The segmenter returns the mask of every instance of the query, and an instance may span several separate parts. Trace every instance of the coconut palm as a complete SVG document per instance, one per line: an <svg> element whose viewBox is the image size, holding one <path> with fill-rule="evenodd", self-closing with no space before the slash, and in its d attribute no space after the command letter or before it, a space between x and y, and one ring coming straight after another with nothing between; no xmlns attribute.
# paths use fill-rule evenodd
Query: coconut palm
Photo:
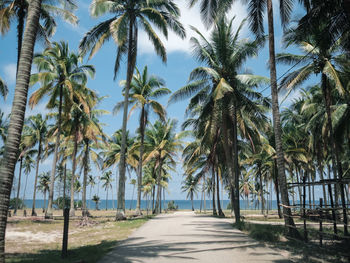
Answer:
<svg viewBox="0 0 350 263"><path fill-rule="evenodd" d="M74 4L74 0L60 0L56 1L42 0L42 3L40 13L40 22L37 31L37 39L39 40L43 39L47 45L50 43L49 38L56 32L56 22L54 16L59 16L66 21L76 26L78 19L72 12L76 9L76 5ZM29 0L4 0L0 5L0 33L3 35L9 31L13 20L17 20L17 69L23 40L23 34L25 23L28 14Z"/></svg>
<svg viewBox="0 0 350 263"><path fill-rule="evenodd" d="M98 206L99 200L100 202L100 197L96 195L94 195L92 199L93 202L95 202L95 210L99 210Z"/></svg>
<svg viewBox="0 0 350 263"><path fill-rule="evenodd" d="M112 171L108 171L104 173L103 174L101 178L101 181L103 181L103 183L102 187L104 187L106 191L106 211L108 207L108 189L111 188L112 190L112 184L113 180L112 175Z"/></svg>
<svg viewBox="0 0 350 263"><path fill-rule="evenodd" d="M267 82L266 78L249 74L238 74L243 64L249 57L256 55L262 40L251 41L245 40L239 40L239 34L244 22L244 20L236 32L234 32L232 27L233 19L228 21L223 17L215 23L213 31L209 40L204 37L197 29L193 28L199 36L199 39L195 38L191 39L195 56L206 65L197 68L192 71L190 75L190 83L176 92L171 96L170 101L176 101L187 97L192 96L188 107L189 111L200 116L194 123L198 130L206 133L206 137L210 140L212 145L222 139L222 145L229 175L234 192L231 196L236 218L237 222L240 220L239 205L239 176L238 153L238 135L237 126L242 126L244 115L256 115L264 118L260 108L262 106L267 106L268 102L257 92L252 89L260 83ZM260 106L252 101L252 99L261 100ZM215 154L212 154L212 164L216 163ZM233 134L233 139L231 142L229 134Z"/></svg>
<svg viewBox="0 0 350 263"><path fill-rule="evenodd" d="M121 58L127 54L127 73L124 96L124 104L122 133L121 156L119 170L118 205L118 209L117 213L125 214L125 180L126 158L126 144L127 118L129 95L129 91L136 62L138 37L138 28L141 27L149 37L154 47L156 52L165 63L166 61L166 52L162 43L152 27L153 23L167 38L168 32L168 28L172 29L176 34L183 38L185 37L185 33L184 29L178 20L180 13L175 3L171 0L150 1L148 0L124 0L116 2L112 2L108 0L94 0L91 5L91 15L98 17L107 13L111 13L113 17L99 24L87 33L80 44L81 53L85 54L90 51L90 57L94 55L106 40L108 40L112 37L118 45L117 54L114 71L115 76L119 69Z"/></svg>
<svg viewBox="0 0 350 263"><path fill-rule="evenodd" d="M197 194L198 190L198 185L194 179L192 175L188 175L183 182L183 186L181 188L183 192L187 192L187 198L190 198L192 207L192 211L194 211L193 199L195 194Z"/></svg>
<svg viewBox="0 0 350 263"><path fill-rule="evenodd" d="M3 143L5 143L7 135L9 122L8 117L7 115L5 118L4 114L5 114L0 108L0 136L3 141Z"/></svg>
<svg viewBox="0 0 350 263"><path fill-rule="evenodd" d="M39 20L41 5L41 0L32 0L28 9L27 22L23 37L23 43L20 57L15 91L9 127L9 131L5 146L3 159L1 160L0 169L0 174L2 179L2 183L0 187L0 240L4 241L0 243L0 263L4 263L5 259L4 246L5 248L5 241L6 220L9 204L14 174L15 165L17 160L22 130L24 122L30 74L37 28L39 24Z"/></svg>
<svg viewBox="0 0 350 263"><path fill-rule="evenodd" d="M141 138L138 171L138 177L137 181L138 185L137 192L137 198L136 213L140 215L141 211L140 207L141 201L142 171L142 167L144 146L144 137L145 129L148 123L149 115L151 110L158 115L161 120L165 119L166 112L162 105L155 100L164 95L171 93L171 91L165 87L165 82L161 79L156 76L151 75L150 77L148 74L148 69L146 65L141 74L137 67L136 70L136 74L134 74L132 81L130 85L130 95L129 105L132 106L129 115L136 109L139 108L140 110L139 132ZM115 113L124 106L124 102L119 102L114 109L114 113ZM123 81L121 85L125 86L125 81Z"/></svg>
<svg viewBox="0 0 350 263"><path fill-rule="evenodd" d="M42 116L42 114L37 114L37 115L29 117L26 126L28 127L23 139L24 140L24 144L31 148L37 145L37 149L36 168L34 183L33 198L33 202L31 215L36 217L35 207L37 182L39 170L39 166L40 162L43 157L43 147L46 142L49 128L51 127L47 123L47 118Z"/></svg>
<svg viewBox="0 0 350 263"><path fill-rule="evenodd" d="M6 99L8 93L8 89L7 85L4 80L0 77L0 95L3 96L4 99Z"/></svg>
<svg viewBox="0 0 350 263"><path fill-rule="evenodd" d="M37 186L38 190L40 190L44 195L44 202L43 211L47 210L46 209L46 194L49 189L50 181L50 172L42 172L39 176L39 181Z"/></svg>
<svg viewBox="0 0 350 263"><path fill-rule="evenodd" d="M58 150L60 142L62 118L62 114L68 115L71 110L73 104L81 104L85 111L89 113L88 106L84 99L85 86L88 76L93 77L95 72L94 67L90 65L79 65L79 56L69 50L68 44L64 42L59 43L55 42L52 47L45 49L41 54L37 54L34 59L34 62L37 66L39 73L33 74L31 77L31 83L32 85L40 81L41 87L33 93L29 101L29 103L32 107L38 104L45 96L49 96L49 100L47 106L48 109L53 109L58 107L57 126L56 138L54 155L51 173L51 181L48 208L45 215L48 219L52 217L52 207L54 191L54 183L56 170L56 166L58 158ZM83 88L77 88L78 86Z"/></svg>
<svg viewBox="0 0 350 263"><path fill-rule="evenodd" d="M176 121L172 120L168 120L168 121L164 123L157 121L146 130L145 135L145 147L146 157L145 162L151 161L151 160L155 161L156 167L158 168L156 180L157 187L157 195L155 209L155 213L161 213L161 193L162 185L161 187L162 176L164 173L163 169L163 165L174 166L176 165L174 158L177 152L182 149L183 142L182 140L188 133L181 132L177 134L175 132L176 125Z"/></svg>
<svg viewBox="0 0 350 263"><path fill-rule="evenodd" d="M132 198L130 203L130 207L129 210L133 209L132 208L132 206L134 195L135 186L137 182L135 179L131 179L130 184L133 185Z"/></svg>

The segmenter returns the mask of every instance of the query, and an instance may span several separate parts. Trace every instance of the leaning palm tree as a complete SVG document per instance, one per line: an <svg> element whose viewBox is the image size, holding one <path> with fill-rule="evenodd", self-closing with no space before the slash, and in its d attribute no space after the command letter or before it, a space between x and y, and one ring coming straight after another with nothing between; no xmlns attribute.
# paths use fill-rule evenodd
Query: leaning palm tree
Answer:
<svg viewBox="0 0 350 263"><path fill-rule="evenodd" d="M108 189L111 188L112 190L112 182L113 180L112 175L112 171L108 171L104 173L101 178L101 181L103 181L103 183L102 187L104 187L106 191L106 208L105 208L107 211L108 207Z"/></svg>
<svg viewBox="0 0 350 263"><path fill-rule="evenodd" d="M55 42L52 47L45 49L41 54L37 54L34 59L34 63L37 65L39 73L33 74L31 77L31 84L33 85L40 81L41 87L33 93L30 99L29 104L33 107L39 103L45 96L49 96L49 100L47 106L48 109L58 108L56 139L53 162L51 172L51 181L48 206L45 217L50 218L52 217L52 209L56 168L58 157L58 151L60 143L62 116L63 114L67 115L70 111L73 104L80 103L86 110L88 107L84 99L83 88L78 89L75 87L80 86L82 87L86 84L88 76L93 77L95 72L94 67L90 65L79 65L79 56L69 50L68 44L64 42L59 43Z"/></svg>
<svg viewBox="0 0 350 263"><path fill-rule="evenodd" d="M3 240L0 243L0 263L5 263L5 252L4 254L5 242L6 221L9 204L14 174L15 165L17 160L20 142L24 121L29 83L31 67L37 29L39 24L39 20L41 5L41 0L32 0L29 5L26 25L23 37L23 43L20 57L14 97L9 128L9 134L6 141L4 155L1 161L0 168L0 175L2 179L2 183L0 187L0 240Z"/></svg>
<svg viewBox="0 0 350 263"><path fill-rule="evenodd" d="M97 52L104 42L112 37L118 45L114 71L115 76L119 69L122 57L127 54L127 72L124 97L124 103L122 133L122 139L119 172L118 203L117 213L125 214L125 180L126 158L126 145L127 117L130 85L136 63L138 39L138 30L140 26L149 37L154 47L157 54L162 58L163 62L166 62L166 51L162 43L152 27L154 24L167 38L168 32L168 28L172 29L176 34L183 38L185 37L185 33L184 29L178 20L180 12L173 0L123 0L114 2L107 0L93 0L91 7L91 15L98 17L107 13L111 13L113 17L99 24L87 33L80 43L80 48L83 55L90 51L90 58Z"/></svg>
<svg viewBox="0 0 350 263"><path fill-rule="evenodd" d="M57 0L59 1L42 0L42 3L40 13L40 22L37 31L37 40L44 39L46 44L50 44L49 38L55 33L57 25L54 16L59 16L66 21L74 25L78 23L78 18L72 13L77 7L74 2L74 0ZM25 23L28 14L29 0L3 0L0 6L0 33L3 35L9 31L13 20L17 20L17 69L23 40L23 34Z"/></svg>
<svg viewBox="0 0 350 263"><path fill-rule="evenodd" d="M161 79L156 76L149 76L147 67L146 65L141 74L136 67L136 74L134 74L132 81L130 85L130 98L129 103L132 107L129 114L130 115L135 109L139 108L141 112L140 115L139 127L140 139L140 149L138 170L137 185L138 185L137 192L137 198L136 213L141 215L141 208L140 210L141 200L142 174L143 161L144 143L144 137L145 129L148 123L149 115L151 110L158 115L161 120L165 120L166 111L161 104L156 101L156 99L167 94L171 93L171 91L165 87L165 82ZM124 102L119 102L114 109L114 113L115 113L124 106ZM125 86L125 81L123 81L121 85Z"/></svg>

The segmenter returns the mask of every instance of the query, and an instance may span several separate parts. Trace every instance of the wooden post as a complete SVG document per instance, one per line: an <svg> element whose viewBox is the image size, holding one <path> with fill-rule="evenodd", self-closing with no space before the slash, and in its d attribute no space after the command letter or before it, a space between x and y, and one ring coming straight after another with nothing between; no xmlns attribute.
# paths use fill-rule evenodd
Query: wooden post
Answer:
<svg viewBox="0 0 350 263"><path fill-rule="evenodd" d="M302 204L303 216L304 232L304 241L306 242L308 241L306 225L306 207L305 209L306 203L306 177L304 173L303 180L303 206Z"/></svg>
<svg viewBox="0 0 350 263"><path fill-rule="evenodd" d="M332 188L330 183L328 183L328 188L330 199L331 208L332 212L333 226L334 230L334 234L337 234L337 228L336 219L334 205L332 193Z"/></svg>
<svg viewBox="0 0 350 263"><path fill-rule="evenodd" d="M65 206L64 211L64 226L63 233L62 250L61 257L64 258L68 257L67 256L68 240L69 218L69 208Z"/></svg>
<svg viewBox="0 0 350 263"><path fill-rule="evenodd" d="M323 213L322 206L323 208L323 200L324 199L320 198L319 203L320 203L319 206L320 204L319 215L319 230L320 242L320 246L322 246L323 237L322 233L323 229L322 223Z"/></svg>

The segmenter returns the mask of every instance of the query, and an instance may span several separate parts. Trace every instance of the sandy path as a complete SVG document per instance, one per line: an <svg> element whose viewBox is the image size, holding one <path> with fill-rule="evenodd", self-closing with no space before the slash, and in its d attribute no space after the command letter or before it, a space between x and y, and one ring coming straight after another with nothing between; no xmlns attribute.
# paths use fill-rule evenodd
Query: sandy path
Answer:
<svg viewBox="0 0 350 263"><path fill-rule="evenodd" d="M222 219L206 216L200 216L190 212L179 212L169 215L161 215L151 220L137 230L126 240L121 243L110 253L99 262L102 263L109 263L116 262L120 263L139 262L165 263L174 262L206 262L210 263L257 262L290 262L288 259L288 252L275 251L252 239L240 231L232 228L230 219Z"/></svg>

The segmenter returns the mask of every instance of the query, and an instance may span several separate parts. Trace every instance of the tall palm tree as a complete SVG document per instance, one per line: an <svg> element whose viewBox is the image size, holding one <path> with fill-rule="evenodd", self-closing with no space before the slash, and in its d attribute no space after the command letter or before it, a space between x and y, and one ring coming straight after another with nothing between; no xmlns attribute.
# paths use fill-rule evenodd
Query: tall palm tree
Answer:
<svg viewBox="0 0 350 263"><path fill-rule="evenodd" d="M141 200L142 174L144 144L144 137L145 129L148 123L149 115L151 110L158 115L161 120L165 120L166 111L161 104L156 101L156 99L167 94L171 93L171 91L165 87L165 82L161 79L156 76L149 76L147 66L145 66L141 74L136 66L136 74L134 74L132 81L130 85L130 95L129 105L132 106L129 115L136 109L139 108L141 112L140 115L139 127L139 131L141 139L140 148L137 183L138 186L137 191L137 198L136 213L141 215L141 208L140 210ZM114 113L115 113L124 106L124 102L119 102L114 109ZM123 81L121 85L125 86L125 81Z"/></svg>
<svg viewBox="0 0 350 263"><path fill-rule="evenodd" d="M9 123L8 116L6 116L5 118L4 113L0 108L0 136L3 142L4 143L5 143L8 131L8 127Z"/></svg>
<svg viewBox="0 0 350 263"><path fill-rule="evenodd" d="M54 192L54 185L57 161L58 159L58 151L60 142L62 118L62 114L66 115L70 112L71 108L74 103L81 103L87 111L88 106L84 100L83 88L77 89L76 86L85 86L88 76L93 77L95 72L94 67L90 65L79 65L79 56L72 52L70 52L68 44L64 42L59 43L55 42L52 47L45 49L41 54L37 54L34 59L34 62L37 66L39 73L33 74L31 78L31 84L33 85L40 81L41 87L33 93L28 103L33 107L39 103L45 96L49 96L49 100L47 106L48 109L53 109L58 107L58 116L55 149L51 172L51 181L48 205L48 208L45 214L45 218L52 218L52 208Z"/></svg>
<svg viewBox="0 0 350 263"><path fill-rule="evenodd" d="M46 194L49 189L50 181L50 173L48 172L42 172L39 176L39 181L37 186L40 191L44 194L44 202L43 211L47 210L46 209Z"/></svg>
<svg viewBox="0 0 350 263"><path fill-rule="evenodd" d="M190 75L190 83L176 92L171 96L170 101L176 101L194 95L190 101L188 108L190 112L199 107L199 119L195 122L199 131L206 131L206 137L211 139L211 143L217 143L222 140L222 145L232 188L235 192L231 196L237 223L240 219L239 204L239 176L238 153L238 134L237 127L244 118L240 110L244 110L246 116L255 114L264 118L260 108L268 105L268 102L263 98L261 94L252 89L260 83L267 82L266 78L250 74L239 74L243 64L248 58L257 54L259 46L263 42L260 40L251 41L245 40L239 40L239 34L244 22L244 20L236 32L234 32L232 27L233 19L228 21L223 17L215 22L214 28L210 39L206 39L198 30L193 28L200 37L191 39L195 56L206 65L194 69ZM216 157L212 154L211 164L216 164ZM261 105L258 105L252 101L254 99L261 100Z"/></svg>
<svg viewBox="0 0 350 263"><path fill-rule="evenodd" d="M49 38L55 33L57 25L54 16L59 16L66 21L74 25L78 23L78 18L72 13L77 7L74 2L74 0L60 0L56 1L44 0L42 2L40 13L40 19L41 23L39 23L37 31L37 39L39 40L44 39L47 45L50 43ZM25 21L28 14L29 0L4 0L0 5L0 33L3 35L9 31L13 20L17 20L17 70L23 39L23 34Z"/></svg>
<svg viewBox="0 0 350 263"><path fill-rule="evenodd" d="M9 131L5 146L4 156L1 161L0 168L0 175L2 179L2 183L0 187L0 263L5 263L5 255L4 251L5 245L5 235L8 209L14 174L15 165L17 160L20 142L24 121L30 75L32 61L37 29L39 24L39 20L41 5L41 0L32 0L29 5L26 25L23 37L23 43L20 57L16 83L15 93L12 107L9 127Z"/></svg>
<svg viewBox="0 0 350 263"><path fill-rule="evenodd" d="M32 210L31 215L36 217L35 207L37 182L39 170L39 165L42 158L43 152L43 146L47 140L47 136L49 127L47 124L47 118L43 118L42 114L36 114L38 115L28 117L27 126L28 127L27 131L24 135L24 144L29 147L33 147L38 144L37 152L36 165L35 177L34 182L33 199Z"/></svg>
<svg viewBox="0 0 350 263"><path fill-rule="evenodd" d="M188 175L183 182L183 186L181 188L183 192L187 192L187 198L189 198L191 199L192 211L194 211L194 205L193 203L194 195L197 194L198 190L198 185L194 179L192 175Z"/></svg>
<svg viewBox="0 0 350 263"><path fill-rule="evenodd" d="M176 34L183 38L185 37L185 33L184 29L178 20L180 12L176 4L171 0L150 1L148 0L124 0L113 2L106 0L94 0L91 5L91 12L92 16L98 17L107 13L111 13L113 17L97 25L85 35L80 44L81 53L85 54L91 50L90 57L94 55L106 40L108 40L112 37L118 45L117 54L114 71L115 76L119 69L121 58L127 54L127 72L124 97L124 103L122 133L121 155L119 169L118 204L117 213L125 214L125 180L126 158L126 146L127 118L129 95L129 91L136 62L138 37L138 28L141 27L149 37L154 47L156 52L165 63L166 61L166 52L162 43L152 27L153 23L167 38L168 32L168 28L172 29Z"/></svg>
<svg viewBox="0 0 350 263"><path fill-rule="evenodd" d="M162 175L164 174L163 167L168 164L169 167L171 165L174 166L176 165L174 158L177 152L182 149L183 142L182 139L188 134L184 132L175 133L176 121L169 119L165 124L157 120L145 133L145 147L146 157L145 161L146 163L152 160L154 160L158 169L157 174L156 181L157 187L157 195L155 209L155 213L161 213L161 195L162 185L161 187Z"/></svg>
<svg viewBox="0 0 350 263"><path fill-rule="evenodd" d="M108 171L104 173L101 178L101 181L103 181L103 183L102 187L104 187L106 191L106 209L105 207L106 211L108 207L108 189L111 188L112 190L112 184L113 180L112 175L112 171Z"/></svg>
<svg viewBox="0 0 350 263"><path fill-rule="evenodd" d="M4 99L6 99L8 93L8 89L7 85L4 80L0 77L0 95L3 96Z"/></svg>

